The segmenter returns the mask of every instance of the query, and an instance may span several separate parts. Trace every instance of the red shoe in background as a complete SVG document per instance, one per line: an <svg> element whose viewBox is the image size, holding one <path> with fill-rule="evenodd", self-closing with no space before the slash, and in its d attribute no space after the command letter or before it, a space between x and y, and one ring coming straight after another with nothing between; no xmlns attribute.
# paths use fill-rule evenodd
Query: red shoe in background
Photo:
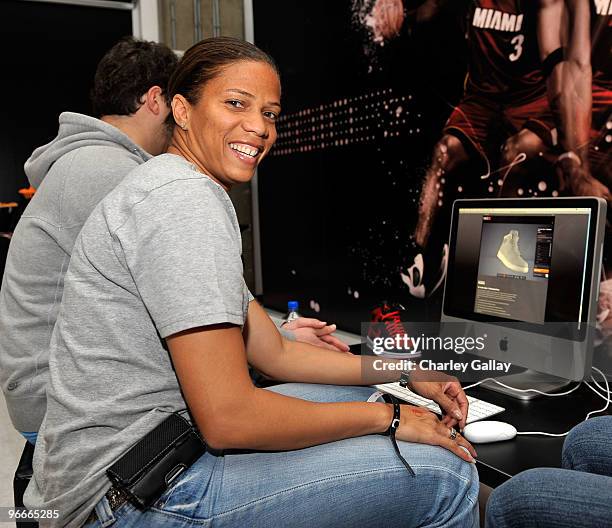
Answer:
<svg viewBox="0 0 612 528"><path fill-rule="evenodd" d="M366 338L367 344L374 354L387 357L408 358L406 356L417 357L412 351L404 349L386 350L379 352L375 351L375 344L374 339L379 338L383 339L407 335L406 329L401 319L401 313L406 310L401 304L392 304L385 301L381 305L374 308L371 312L370 324Z"/></svg>

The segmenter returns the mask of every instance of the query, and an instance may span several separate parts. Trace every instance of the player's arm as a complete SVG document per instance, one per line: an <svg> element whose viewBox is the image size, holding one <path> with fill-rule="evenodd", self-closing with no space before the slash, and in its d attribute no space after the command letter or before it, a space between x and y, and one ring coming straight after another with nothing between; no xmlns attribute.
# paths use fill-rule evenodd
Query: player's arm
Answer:
<svg viewBox="0 0 612 528"><path fill-rule="evenodd" d="M452 11L457 12L461 12L466 8L467 2L466 0L425 0L414 12L414 19L417 24L424 23L431 21L442 12L448 12Z"/></svg>
<svg viewBox="0 0 612 528"><path fill-rule="evenodd" d="M408 23L411 27L414 25L428 22L435 18L441 11L458 6L464 6L466 0L426 0L423 2L407 0L376 0L370 14L366 19L366 25L369 26L374 35L374 40L380 42L394 38L399 35L406 18L408 18Z"/></svg>
<svg viewBox="0 0 612 528"><path fill-rule="evenodd" d="M546 70L551 69L548 79L548 89L551 108L556 116L559 143L564 152L558 157L557 170L561 178L561 189L569 188L574 195L599 196L611 202L612 197L607 187L591 176L588 163L589 137L591 125L592 89L592 74L590 60L591 49L590 40L590 16L589 3L582 0L541 0L541 10L538 25L541 52ZM547 57L561 46L566 46L565 61L549 61L550 68L546 68Z"/></svg>
<svg viewBox="0 0 612 528"><path fill-rule="evenodd" d="M551 108L557 120L559 139L559 144L565 152L577 154L585 169L588 165L588 145L591 121L592 77L590 59L591 50L590 37L590 20L589 3L582 0L540 0L540 10L538 24L538 35L541 57L546 70L550 72L546 81ZM559 49L565 47L564 60L549 61Z"/></svg>

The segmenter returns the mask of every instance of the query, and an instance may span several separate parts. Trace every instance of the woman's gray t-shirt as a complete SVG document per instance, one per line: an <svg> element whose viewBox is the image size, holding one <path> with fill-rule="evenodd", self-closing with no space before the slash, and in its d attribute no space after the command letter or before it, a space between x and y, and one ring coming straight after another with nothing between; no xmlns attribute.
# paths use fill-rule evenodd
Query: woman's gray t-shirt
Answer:
<svg viewBox="0 0 612 528"><path fill-rule="evenodd" d="M132 171L93 211L77 239L66 276L62 304L51 342L47 412L39 435L34 458L34 476L26 491L25 502L27 507L58 510L60 516L52 525L81 526L110 486L104 470L171 412L186 409L164 340L172 334L195 327L226 322L243 326L252 297L243 279L240 230L233 205L224 189L181 157L167 153L149 161Z"/></svg>

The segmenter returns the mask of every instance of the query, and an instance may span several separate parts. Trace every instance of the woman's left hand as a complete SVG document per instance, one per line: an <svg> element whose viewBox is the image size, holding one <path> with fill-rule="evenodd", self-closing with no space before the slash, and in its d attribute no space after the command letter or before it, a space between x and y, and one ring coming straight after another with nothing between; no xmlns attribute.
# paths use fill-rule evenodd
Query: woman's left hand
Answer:
<svg viewBox="0 0 612 528"><path fill-rule="evenodd" d="M336 330L336 324L327 325L326 322L311 318L300 317L290 322L286 323L281 327L285 330L289 330L294 334L296 341L303 342L331 350L350 353L348 345L333 335Z"/></svg>
<svg viewBox="0 0 612 528"><path fill-rule="evenodd" d="M424 397L435 401L441 408L445 414L441 421L447 426L452 427L458 424L461 430L465 427L469 404L464 391L460 383L456 378L440 372L426 370L424 369L416 369L410 372L409 381L411 389L415 392Z"/></svg>

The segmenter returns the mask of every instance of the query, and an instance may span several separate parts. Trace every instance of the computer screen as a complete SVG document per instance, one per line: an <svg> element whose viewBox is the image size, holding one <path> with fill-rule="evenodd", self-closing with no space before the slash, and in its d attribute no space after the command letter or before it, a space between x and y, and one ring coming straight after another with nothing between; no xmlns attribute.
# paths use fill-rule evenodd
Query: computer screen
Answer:
<svg viewBox="0 0 612 528"><path fill-rule="evenodd" d="M443 305L442 322L462 325L475 335L487 336L487 346L476 354L506 360L515 365L567 379L579 379L590 367L589 356L597 302L606 205L601 199L571 198L457 200L454 205L450 237L449 258Z"/></svg>
<svg viewBox="0 0 612 528"><path fill-rule="evenodd" d="M445 313L459 317L483 321L498 321L507 320L541 325L548 322L582 322L587 320L597 220L597 212L591 204L573 205L564 200L542 204L540 200L530 199L508 205L508 201L458 201L455 206L454 224L451 236L452 244L444 306Z"/></svg>

